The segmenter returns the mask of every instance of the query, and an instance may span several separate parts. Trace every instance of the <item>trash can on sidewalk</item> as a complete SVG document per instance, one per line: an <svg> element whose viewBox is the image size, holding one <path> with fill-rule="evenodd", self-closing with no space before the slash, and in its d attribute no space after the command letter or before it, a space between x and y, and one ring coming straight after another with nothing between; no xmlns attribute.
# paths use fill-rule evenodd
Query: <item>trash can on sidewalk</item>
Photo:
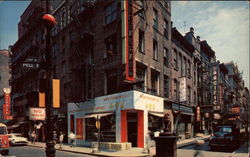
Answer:
<svg viewBox="0 0 250 157"><path fill-rule="evenodd" d="M174 134L170 133L163 132L165 133L161 133L159 137L155 137L156 147L156 155L153 157L177 157L177 136L174 136Z"/></svg>

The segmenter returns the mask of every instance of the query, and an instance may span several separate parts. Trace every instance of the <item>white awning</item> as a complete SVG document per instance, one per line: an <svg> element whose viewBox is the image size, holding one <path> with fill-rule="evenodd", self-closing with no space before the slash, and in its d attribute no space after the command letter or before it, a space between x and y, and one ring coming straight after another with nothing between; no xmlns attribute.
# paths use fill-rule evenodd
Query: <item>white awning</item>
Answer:
<svg viewBox="0 0 250 157"><path fill-rule="evenodd" d="M109 112L111 113L99 113L87 115L82 118L97 118L99 115L99 118L110 115L114 114L114 112Z"/></svg>
<svg viewBox="0 0 250 157"><path fill-rule="evenodd" d="M149 112L151 111L147 112L152 115L160 117L164 117L164 112Z"/></svg>

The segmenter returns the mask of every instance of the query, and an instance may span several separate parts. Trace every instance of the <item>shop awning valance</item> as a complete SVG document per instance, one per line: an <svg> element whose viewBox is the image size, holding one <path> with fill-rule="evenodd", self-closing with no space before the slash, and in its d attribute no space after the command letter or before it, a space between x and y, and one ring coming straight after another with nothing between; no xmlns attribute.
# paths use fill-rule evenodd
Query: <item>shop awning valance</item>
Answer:
<svg viewBox="0 0 250 157"><path fill-rule="evenodd" d="M148 113L152 115L160 117L164 117L164 112L155 112L149 111Z"/></svg>
<svg viewBox="0 0 250 157"><path fill-rule="evenodd" d="M111 112L107 113L98 113L86 115L82 118L97 118L99 115L99 118L103 117L114 114L114 112Z"/></svg>
<svg viewBox="0 0 250 157"><path fill-rule="evenodd" d="M185 106L179 104L175 104L173 102L172 106L172 109L174 112L183 114L188 115L194 115L193 108Z"/></svg>

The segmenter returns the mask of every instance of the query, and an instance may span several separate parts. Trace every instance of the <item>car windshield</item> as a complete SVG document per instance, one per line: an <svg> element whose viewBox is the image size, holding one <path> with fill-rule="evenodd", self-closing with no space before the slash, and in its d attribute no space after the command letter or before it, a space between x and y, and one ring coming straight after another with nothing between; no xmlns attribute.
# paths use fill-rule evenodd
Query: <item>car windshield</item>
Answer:
<svg viewBox="0 0 250 157"><path fill-rule="evenodd" d="M230 127L216 127L214 131L217 132L223 132L228 133L232 133L232 128Z"/></svg>

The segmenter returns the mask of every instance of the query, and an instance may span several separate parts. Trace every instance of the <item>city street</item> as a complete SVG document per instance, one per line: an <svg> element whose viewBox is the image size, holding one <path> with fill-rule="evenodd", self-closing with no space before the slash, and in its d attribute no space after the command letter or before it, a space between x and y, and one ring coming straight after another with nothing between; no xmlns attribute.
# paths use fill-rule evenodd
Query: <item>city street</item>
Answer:
<svg viewBox="0 0 250 157"><path fill-rule="evenodd" d="M13 148L13 145L10 149L10 153L9 154L10 156L21 157L45 157L45 150L41 148L38 148L26 146L14 146ZM95 157L93 156L83 154L71 153L63 151L56 151L56 157Z"/></svg>
<svg viewBox="0 0 250 157"><path fill-rule="evenodd" d="M185 147L182 148L177 150L177 156L180 157L237 157L248 157L247 154L246 144L241 145L241 147L237 149L231 150L226 149L224 150L215 150L211 151L209 145L208 147L208 142L204 142L197 145L193 145Z"/></svg>

